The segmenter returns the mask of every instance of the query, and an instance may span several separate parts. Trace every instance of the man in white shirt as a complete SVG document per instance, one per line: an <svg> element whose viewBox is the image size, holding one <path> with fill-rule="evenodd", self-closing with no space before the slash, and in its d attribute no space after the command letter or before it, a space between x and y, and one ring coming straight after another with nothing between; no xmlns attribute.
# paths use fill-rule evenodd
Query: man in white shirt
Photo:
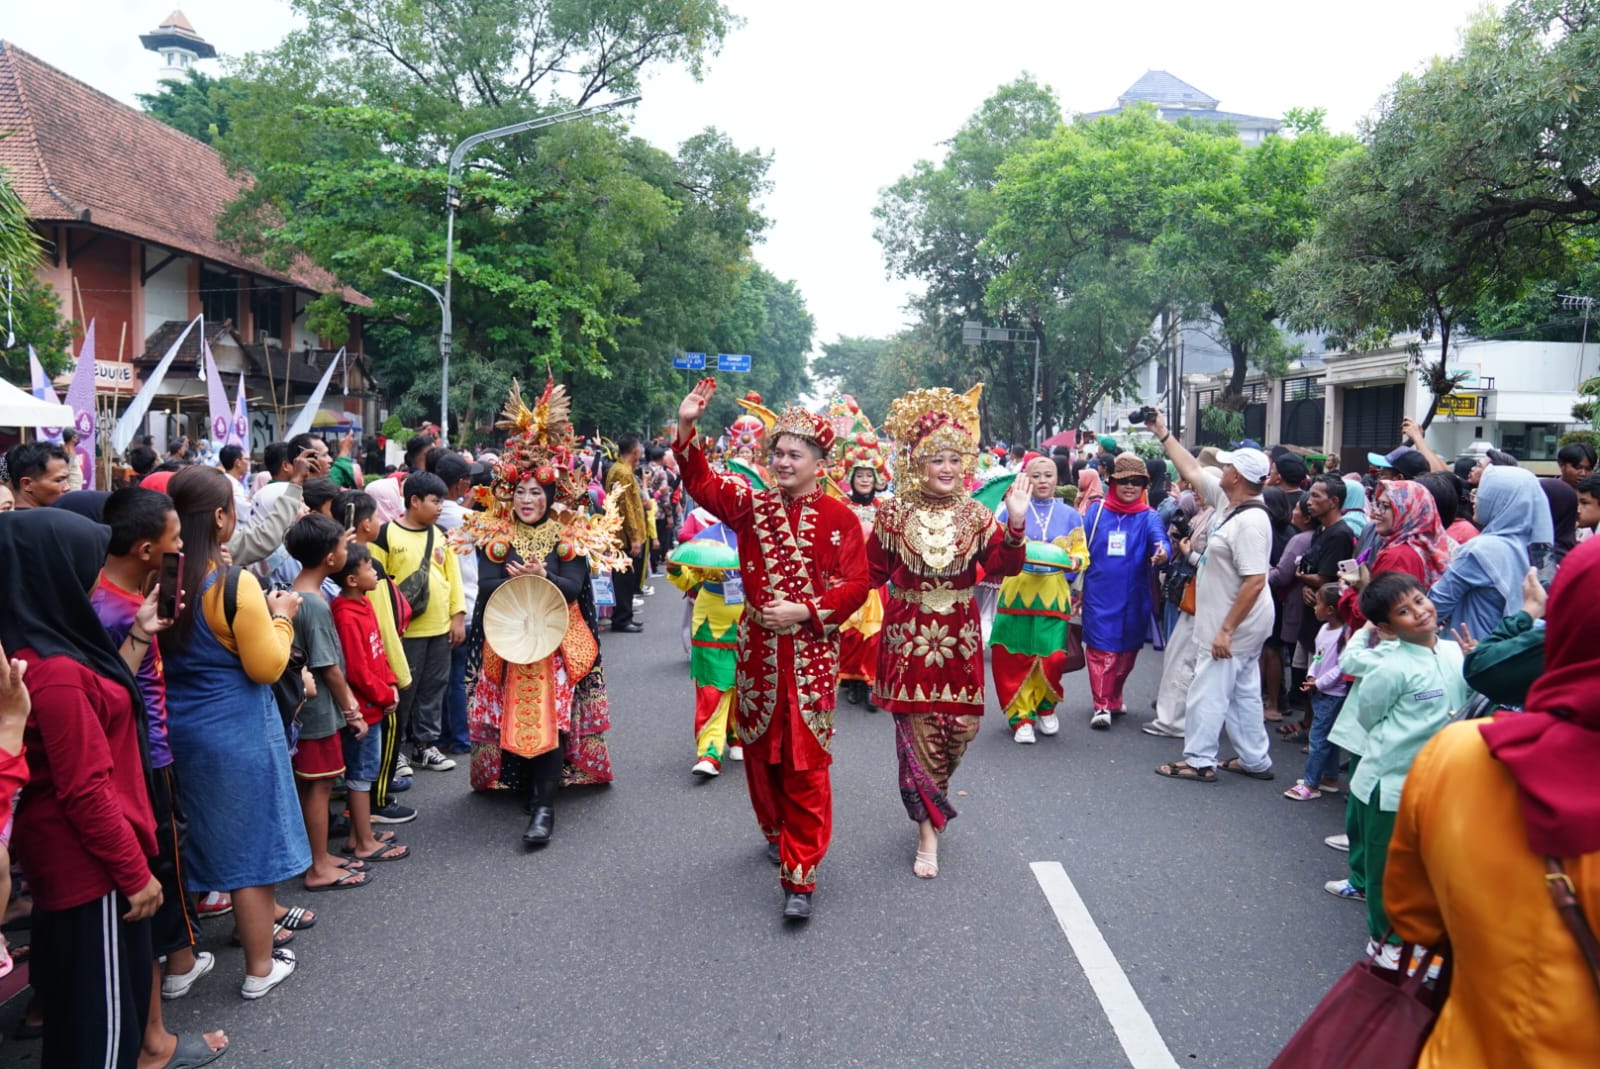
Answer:
<svg viewBox="0 0 1600 1069"><path fill-rule="evenodd" d="M1162 444L1180 474L1214 510L1206 549L1197 574L1194 640L1197 645L1195 675L1187 696L1184 760L1161 765L1155 771L1169 778L1215 783L1217 768L1266 781L1274 777L1263 713L1259 658L1275 617L1267 580L1272 540L1271 522L1259 496L1272 468L1266 453L1250 448L1218 452L1221 475L1201 467L1195 457L1168 431L1159 412L1146 425ZM1217 754L1224 727L1239 756L1218 766Z"/></svg>
<svg viewBox="0 0 1600 1069"><path fill-rule="evenodd" d="M232 479L237 525L248 526L251 521L253 505L246 483L250 473L250 457L239 445L227 445L222 448L219 454L219 468Z"/></svg>

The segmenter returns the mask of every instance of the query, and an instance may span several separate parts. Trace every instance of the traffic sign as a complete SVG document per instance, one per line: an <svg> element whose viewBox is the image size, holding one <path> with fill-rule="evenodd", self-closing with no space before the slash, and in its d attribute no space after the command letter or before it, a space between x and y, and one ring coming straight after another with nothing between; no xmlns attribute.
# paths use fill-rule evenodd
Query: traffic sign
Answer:
<svg viewBox="0 0 1600 1069"><path fill-rule="evenodd" d="M717 358L719 371L728 372L749 372L751 368L751 356L743 354L719 354Z"/></svg>
<svg viewBox="0 0 1600 1069"><path fill-rule="evenodd" d="M673 368L677 370L704 370L706 366L706 354L684 352L675 357L673 361Z"/></svg>

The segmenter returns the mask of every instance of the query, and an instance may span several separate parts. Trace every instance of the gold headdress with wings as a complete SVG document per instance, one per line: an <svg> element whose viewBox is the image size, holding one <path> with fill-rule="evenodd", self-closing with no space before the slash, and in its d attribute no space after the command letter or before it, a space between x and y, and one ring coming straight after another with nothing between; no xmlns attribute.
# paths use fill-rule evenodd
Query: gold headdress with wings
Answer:
<svg viewBox="0 0 1600 1069"><path fill-rule="evenodd" d="M900 472L909 471L910 463L922 460L944 450L952 450L962 455L964 469L970 474L976 466L980 429L979 403L984 384L980 383L960 395L945 387L913 390L892 402L884 427L895 441Z"/></svg>

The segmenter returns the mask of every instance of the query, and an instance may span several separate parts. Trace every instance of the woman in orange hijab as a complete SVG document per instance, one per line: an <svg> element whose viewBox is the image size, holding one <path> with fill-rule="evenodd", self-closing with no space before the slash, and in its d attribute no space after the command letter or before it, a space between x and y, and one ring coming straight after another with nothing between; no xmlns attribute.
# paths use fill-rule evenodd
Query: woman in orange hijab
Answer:
<svg viewBox="0 0 1600 1069"><path fill-rule="evenodd" d="M1600 981L1552 898L1547 867L1552 857L1563 867L1593 934L1600 915L1600 792L1593 779L1600 762L1600 646L1589 629L1593 606L1600 600L1600 541L1589 541L1568 554L1553 587L1547 609L1546 670L1529 693L1526 713L1503 714L1490 721L1467 721L1448 726L1423 749L1408 775L1389 855L1384 891L1390 920L1401 937L1435 947L1447 941L1454 972L1451 991L1420 1060L1421 1069L1510 1069L1594 1065L1600 1048Z"/></svg>

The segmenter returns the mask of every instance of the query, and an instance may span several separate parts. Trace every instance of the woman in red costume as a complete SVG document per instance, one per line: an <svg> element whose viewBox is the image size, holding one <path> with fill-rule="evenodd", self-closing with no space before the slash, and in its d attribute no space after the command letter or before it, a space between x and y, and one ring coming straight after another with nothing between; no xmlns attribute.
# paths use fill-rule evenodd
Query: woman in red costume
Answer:
<svg viewBox="0 0 1600 1069"><path fill-rule="evenodd" d="M1028 492L1024 482L1015 481L1005 501L1015 527L1003 528L989 509L965 494L965 478L976 465L979 386L961 396L945 388L917 390L893 402L886 426L901 450L896 470L909 482L896 498L879 506L877 524L867 546L873 586L890 583L875 689L877 706L894 714L902 801L920 831L913 871L919 878L931 879L938 873L937 835L957 813L948 798L949 780L976 731L985 704L981 630L973 594L979 569L996 578L1016 574L1023 566Z"/></svg>

